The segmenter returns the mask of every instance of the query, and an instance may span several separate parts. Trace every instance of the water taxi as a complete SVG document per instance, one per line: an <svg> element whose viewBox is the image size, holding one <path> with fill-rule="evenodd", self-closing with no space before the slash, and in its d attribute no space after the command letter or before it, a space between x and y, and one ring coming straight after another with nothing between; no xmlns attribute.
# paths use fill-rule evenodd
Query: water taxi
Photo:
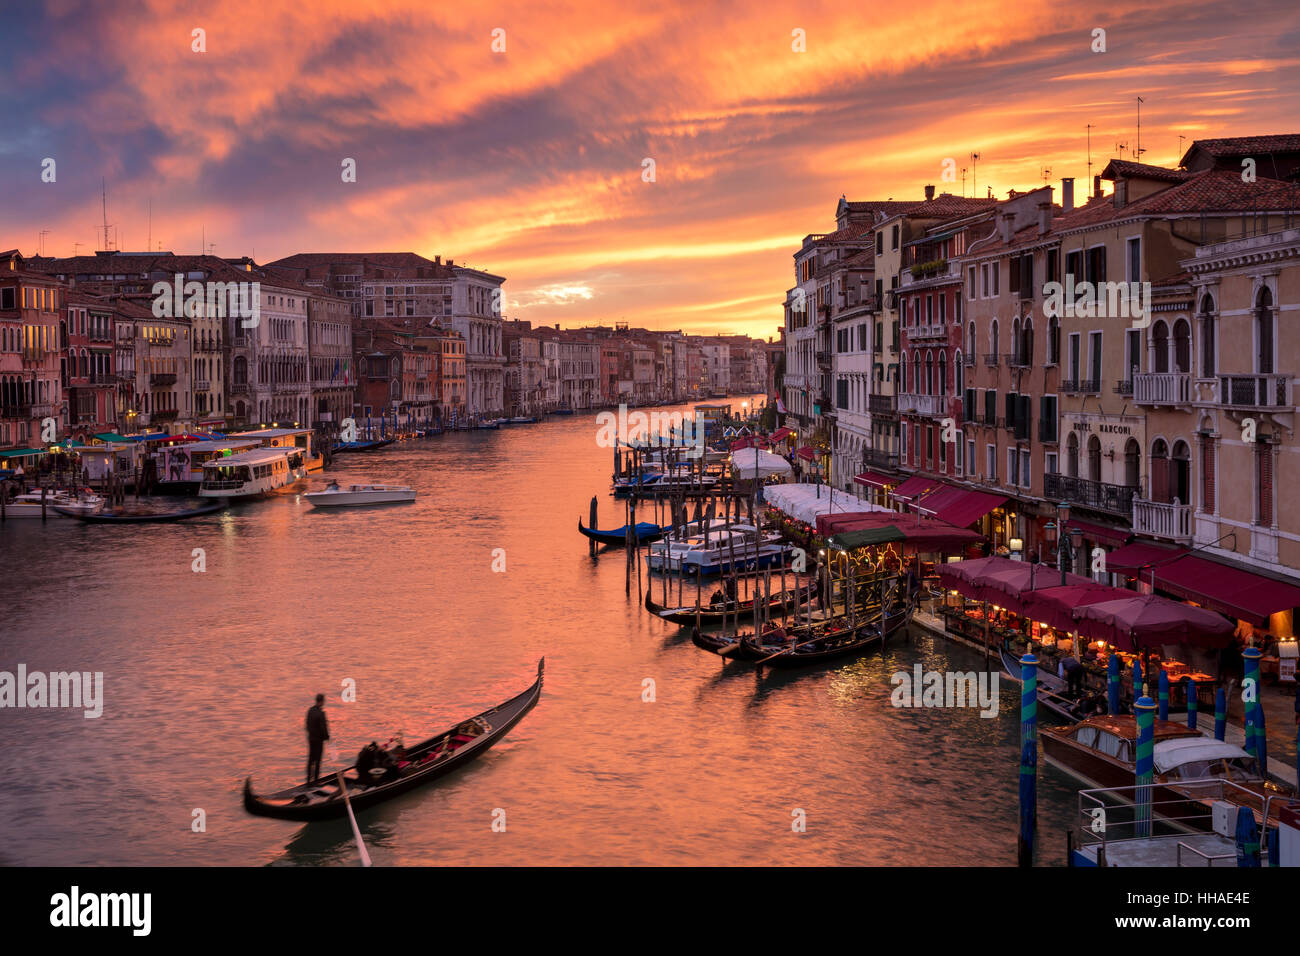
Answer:
<svg viewBox="0 0 1300 956"><path fill-rule="evenodd" d="M204 464L204 477L199 490L200 497L230 499L256 497L275 493L299 483L307 477L307 465L302 451L295 448L258 448L211 460Z"/></svg>
<svg viewBox="0 0 1300 956"><path fill-rule="evenodd" d="M85 494L74 496L64 491L50 491L45 498L45 517L52 518L74 517L83 514L89 515L98 513L104 509L105 499L93 494ZM38 490L18 495L6 503L5 512L6 518L42 518L42 493Z"/></svg>
<svg viewBox="0 0 1300 956"><path fill-rule="evenodd" d="M791 546L783 542L778 532L765 532L760 536L756 526L745 524L732 524L730 529L712 527L707 534L698 534L684 538L665 539L651 544L648 562L651 570L684 573L690 575L713 575L738 570L778 567L785 563L792 550Z"/></svg>
<svg viewBox="0 0 1300 956"><path fill-rule="evenodd" d="M316 507L332 507L355 506L414 502L417 493L411 487L377 484L353 484L342 488L337 481L331 481L324 490L307 494L303 497Z"/></svg>
<svg viewBox="0 0 1300 956"><path fill-rule="evenodd" d="M228 438L236 440L256 440L261 447L272 448L296 449L301 453L307 472L316 472L324 469L324 457L314 446L314 434L311 428L278 428L272 427L228 434Z"/></svg>

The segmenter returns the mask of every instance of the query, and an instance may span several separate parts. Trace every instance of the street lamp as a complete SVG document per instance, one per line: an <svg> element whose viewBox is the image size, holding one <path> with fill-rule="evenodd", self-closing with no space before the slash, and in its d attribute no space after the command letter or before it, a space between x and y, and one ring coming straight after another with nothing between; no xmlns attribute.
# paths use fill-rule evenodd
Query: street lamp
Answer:
<svg viewBox="0 0 1300 956"><path fill-rule="evenodd" d="M1068 502L1062 501L1057 506L1057 524L1048 523L1047 528L1050 543L1054 538L1058 542L1057 547L1058 564L1061 572L1061 586L1066 585L1067 566L1075 561L1075 552L1079 549L1083 536L1082 529L1075 528L1066 530L1071 510Z"/></svg>

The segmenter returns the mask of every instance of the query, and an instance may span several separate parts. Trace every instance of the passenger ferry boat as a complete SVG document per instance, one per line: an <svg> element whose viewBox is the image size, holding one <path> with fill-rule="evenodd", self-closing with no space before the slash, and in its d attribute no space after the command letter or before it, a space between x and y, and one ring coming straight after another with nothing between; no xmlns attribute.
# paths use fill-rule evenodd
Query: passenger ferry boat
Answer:
<svg viewBox="0 0 1300 956"><path fill-rule="evenodd" d="M297 449L301 453L304 465L308 472L322 471L324 467L324 457L314 446L314 434L311 428L270 428L246 431L229 434L228 438L234 440L255 440L261 447L272 448Z"/></svg>
<svg viewBox="0 0 1300 956"><path fill-rule="evenodd" d="M792 546L782 542L780 533L764 532L760 539L758 530L754 525L732 524L729 531L715 522L706 535L701 533L684 538L663 539L650 545L649 566L651 570L685 573L689 575L713 575L738 570L778 567L784 564L792 551Z"/></svg>
<svg viewBox="0 0 1300 956"><path fill-rule="evenodd" d="M197 492L204 478L204 467L206 463L220 457L236 454L260 447L261 443L254 439L211 439L163 447L152 453L157 465L158 484L157 493L189 495Z"/></svg>
<svg viewBox="0 0 1300 956"><path fill-rule="evenodd" d="M720 479L718 475L706 472L702 474L693 471L690 464L682 463L655 470L654 465L648 465L639 475L616 479L612 486L615 497L627 497L633 494L671 494L688 491L709 491L715 488Z"/></svg>
<svg viewBox="0 0 1300 956"><path fill-rule="evenodd" d="M256 497L275 493L299 483L307 477L308 470L302 451L290 448L258 448L245 452L208 461L204 466L204 478L199 490L200 497L230 499Z"/></svg>

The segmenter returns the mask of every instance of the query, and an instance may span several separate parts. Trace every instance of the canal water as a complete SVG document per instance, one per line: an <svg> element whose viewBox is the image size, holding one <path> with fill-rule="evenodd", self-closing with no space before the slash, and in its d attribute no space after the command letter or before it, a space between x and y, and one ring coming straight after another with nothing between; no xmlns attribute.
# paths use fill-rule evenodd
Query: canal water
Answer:
<svg viewBox="0 0 1300 956"><path fill-rule="evenodd" d="M1004 681L999 716L982 719L977 709L894 708L890 675L902 670L983 670L983 655L921 635L897 639L883 653L800 672L758 672L694 648L687 632L648 616L635 587L625 596L622 551L590 555L575 526L598 494L601 526L622 525L623 505L608 496L612 457L589 414L493 431L457 433L340 459L330 478L411 484L420 494L413 506L319 512L296 494L239 506L224 514L171 525L117 527L66 521L10 521L0 531L0 671L103 671L105 703L100 719L65 710L0 709L0 864L352 865L357 857L347 822L305 825L247 816L240 801L246 774L264 791L298 781L305 767L304 712L322 691L339 759L348 764L362 744L403 733L409 743L526 689L545 655L546 685L538 706L491 752L457 774L362 814L360 824L376 865L833 864L1011 865L1015 864L1019 687ZM1061 864L1077 785L1040 760L1038 863ZM356 702L339 701L344 681L355 681ZM646 678L653 680L654 702L643 701ZM807 832L792 832L801 810Z"/></svg>

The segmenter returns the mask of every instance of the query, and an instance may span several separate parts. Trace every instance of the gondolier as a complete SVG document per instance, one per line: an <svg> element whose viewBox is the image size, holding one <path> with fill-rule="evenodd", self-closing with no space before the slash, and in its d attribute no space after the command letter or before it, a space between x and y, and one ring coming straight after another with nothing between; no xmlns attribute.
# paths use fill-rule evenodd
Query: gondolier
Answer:
<svg viewBox="0 0 1300 956"><path fill-rule="evenodd" d="M325 698L323 694L317 694L314 706L307 711L305 722L309 745L309 751L306 781L309 785L319 777L324 742L329 740L328 722L323 707Z"/></svg>

